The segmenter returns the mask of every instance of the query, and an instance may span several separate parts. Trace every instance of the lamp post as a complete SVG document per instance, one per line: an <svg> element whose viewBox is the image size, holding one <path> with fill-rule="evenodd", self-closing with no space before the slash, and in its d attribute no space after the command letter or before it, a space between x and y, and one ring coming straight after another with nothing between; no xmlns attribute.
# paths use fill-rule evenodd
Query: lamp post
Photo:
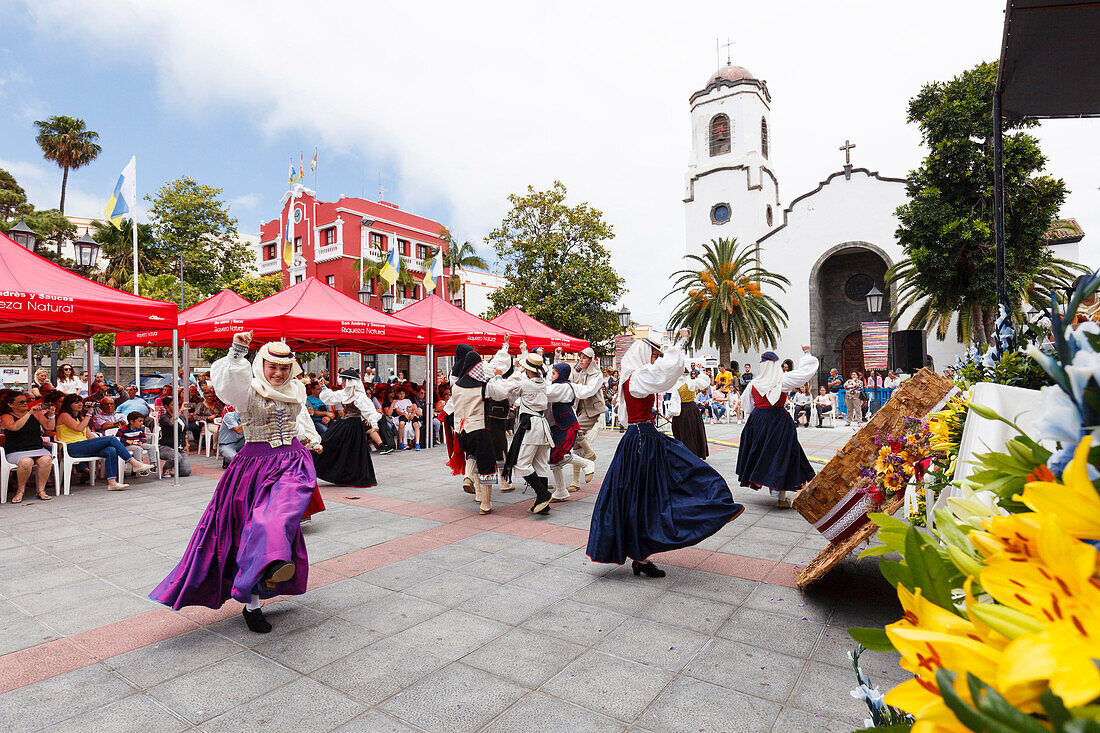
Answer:
<svg viewBox="0 0 1100 733"><path fill-rule="evenodd" d="M370 289L363 285L359 290L357 294L358 296L359 302L365 305L369 305L371 294Z"/></svg>
<svg viewBox="0 0 1100 733"><path fill-rule="evenodd" d="M101 249L101 245L89 236L86 230L84 235L73 242L78 270L85 275L95 268L99 253Z"/></svg>
<svg viewBox="0 0 1100 733"><path fill-rule="evenodd" d="M7 233L12 240L29 251L34 253L37 242L37 234L27 225L22 217L18 223L11 228Z"/></svg>
<svg viewBox="0 0 1100 733"><path fill-rule="evenodd" d="M631 313L628 308L624 304L620 311L617 313L620 329L622 334L625 335L629 329L630 323Z"/></svg>
<svg viewBox="0 0 1100 733"><path fill-rule="evenodd" d="M393 313L395 297L392 292L385 292L380 297L383 312L388 314Z"/></svg>
<svg viewBox="0 0 1100 733"><path fill-rule="evenodd" d="M874 314L879 312L882 308L885 294L877 288L877 285L873 285L869 292L866 294L865 298L869 313Z"/></svg>

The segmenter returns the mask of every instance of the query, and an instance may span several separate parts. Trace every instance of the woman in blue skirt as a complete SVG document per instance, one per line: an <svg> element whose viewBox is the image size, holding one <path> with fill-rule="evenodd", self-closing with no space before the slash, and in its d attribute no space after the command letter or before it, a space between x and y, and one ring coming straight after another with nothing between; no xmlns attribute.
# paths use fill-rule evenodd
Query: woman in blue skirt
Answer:
<svg viewBox="0 0 1100 733"><path fill-rule="evenodd" d="M656 430L654 420L656 396L669 390L683 373L683 351L690 329L681 329L678 343L663 354L660 345L647 339L635 341L622 360L618 404L620 422L629 426L618 445L593 510L587 553L593 561L622 564L629 556L635 576L663 577L666 573L647 559L652 554L694 545L717 532L745 509L735 501L723 476L678 441Z"/></svg>
<svg viewBox="0 0 1100 733"><path fill-rule="evenodd" d="M741 436L736 469L741 485L757 490L767 487L776 498L778 508L790 508L791 502L786 496L786 492L799 490L816 475L798 441L795 423L785 409L787 392L805 385L818 370L819 360L810 353L808 346L803 346L803 354L797 367L788 371L783 371L777 355L770 351L762 353L760 369L742 397L743 406L751 411Z"/></svg>

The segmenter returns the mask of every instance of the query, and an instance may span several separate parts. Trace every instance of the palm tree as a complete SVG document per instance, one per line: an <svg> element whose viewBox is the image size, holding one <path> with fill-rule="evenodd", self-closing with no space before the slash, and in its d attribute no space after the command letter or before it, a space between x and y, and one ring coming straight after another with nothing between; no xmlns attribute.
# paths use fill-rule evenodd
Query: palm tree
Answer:
<svg viewBox="0 0 1100 733"><path fill-rule="evenodd" d="M457 271L461 268L475 267L485 270L489 269L487 261L479 255L473 245L469 242L457 243L447 229L443 227L439 237L444 240L447 245L443 258L443 266L450 269L450 274L447 280L447 292L453 294L458 292L461 287L461 279Z"/></svg>
<svg viewBox="0 0 1100 733"><path fill-rule="evenodd" d="M955 335L959 343L985 345L993 342L996 309L985 302L968 299L955 300L944 292L927 292L921 286L916 267L911 259L906 258L891 266L886 273L886 284L896 289L895 305L891 314L891 324L896 324L907 310L916 307L908 328L924 330L934 327L937 338L943 341L947 336L952 318L957 315ZM1022 323L1024 306L1030 306L1034 311L1043 312L1049 309L1051 292L1068 290L1075 276L1089 271L1087 267L1067 260L1053 258L1041 265L1034 279L1022 287L1008 281L1009 299L1014 304L1013 321Z"/></svg>
<svg viewBox="0 0 1100 733"><path fill-rule="evenodd" d="M673 290L665 296L681 295L682 299L675 308L668 324L670 331L689 326L692 330L692 346L697 349L706 341L718 347L720 364L729 364L731 348L735 342L745 350L776 346L780 330L786 325L788 314L775 298L762 292L764 286L776 287L781 293L790 282L783 276L760 267L757 262L755 246L751 243L738 250L736 239L716 239L704 246L703 254L685 256L690 268L673 273L675 280Z"/></svg>
<svg viewBox="0 0 1100 733"><path fill-rule="evenodd" d="M131 277L133 266L133 220L123 220L119 228L109 224L93 222L92 238L101 245L100 262L103 268L90 274L92 278L111 287L119 288L122 282ZM138 233L139 271L146 275L162 272L164 267L155 249L151 224L138 224Z"/></svg>
<svg viewBox="0 0 1100 733"><path fill-rule="evenodd" d="M376 260L365 256L363 259L363 265L361 271L357 263L353 263L353 267L356 272L361 274L364 283L379 277L382 270L386 263L384 258ZM416 284L416 276L408 269L407 262L402 258L400 261L400 267L396 281L396 284L402 287L410 287Z"/></svg>
<svg viewBox="0 0 1100 733"><path fill-rule="evenodd" d="M59 211L64 214L65 197L69 170L78 168L88 164L96 158L102 147L95 142L98 138L98 133L87 129L83 120L66 116L54 116L46 120L35 121L35 126L38 130L36 141L43 151L45 159L55 161L64 171L62 184Z"/></svg>

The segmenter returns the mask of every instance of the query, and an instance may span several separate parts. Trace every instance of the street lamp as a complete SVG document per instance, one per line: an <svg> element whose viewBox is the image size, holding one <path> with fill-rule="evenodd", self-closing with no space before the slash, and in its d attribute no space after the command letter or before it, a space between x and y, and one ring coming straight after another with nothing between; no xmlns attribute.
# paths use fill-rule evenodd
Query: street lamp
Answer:
<svg viewBox="0 0 1100 733"><path fill-rule="evenodd" d="M29 251L34 252L37 242L37 234L27 225L21 216L21 220L7 232L8 236L21 246L25 248Z"/></svg>
<svg viewBox="0 0 1100 733"><path fill-rule="evenodd" d="M392 313L394 309L394 302L395 298L394 294L390 292L385 292L380 297L383 312L388 313Z"/></svg>
<svg viewBox="0 0 1100 733"><path fill-rule="evenodd" d="M73 243L76 255L77 266L86 273L94 269L101 248L100 244L90 237L86 229L84 236L82 236Z"/></svg>
<svg viewBox="0 0 1100 733"><path fill-rule="evenodd" d="M865 296L867 306L870 313L874 314L880 311L883 307L884 293L878 289L876 285L873 285L871 289Z"/></svg>
<svg viewBox="0 0 1100 733"><path fill-rule="evenodd" d="M622 334L626 334L626 333L630 326L631 313L625 305L622 308L618 313L618 318L619 324Z"/></svg>
<svg viewBox="0 0 1100 733"><path fill-rule="evenodd" d="M358 290L358 296L359 302L365 305L369 305L370 298L372 294L369 288L365 284Z"/></svg>

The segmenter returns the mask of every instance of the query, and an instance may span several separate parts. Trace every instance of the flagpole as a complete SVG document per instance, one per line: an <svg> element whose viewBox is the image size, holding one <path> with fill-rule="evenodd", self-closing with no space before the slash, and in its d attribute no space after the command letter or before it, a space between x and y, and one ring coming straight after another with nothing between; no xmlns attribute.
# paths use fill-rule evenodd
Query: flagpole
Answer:
<svg viewBox="0 0 1100 733"><path fill-rule="evenodd" d="M134 176L134 209L131 213L133 240L133 291L135 296L139 295L138 274L139 261L138 250L138 226L136 220L137 195L136 174L136 157L135 155ZM137 386L138 397L141 397L140 346L134 344L134 353L135 383Z"/></svg>

